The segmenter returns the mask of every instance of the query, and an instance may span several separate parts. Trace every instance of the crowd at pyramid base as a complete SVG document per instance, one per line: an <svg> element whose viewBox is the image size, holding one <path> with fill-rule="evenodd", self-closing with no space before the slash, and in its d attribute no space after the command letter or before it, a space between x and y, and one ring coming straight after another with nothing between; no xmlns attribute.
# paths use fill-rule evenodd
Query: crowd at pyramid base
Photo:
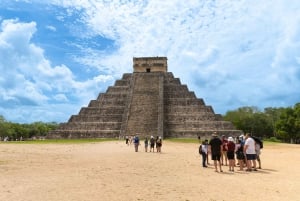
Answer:
<svg viewBox="0 0 300 201"><path fill-rule="evenodd" d="M187 86L181 83L179 78L175 78L172 73L167 71L167 57L143 57L141 58L133 58L133 66L134 72L123 74L123 77L115 82L114 86L109 86L105 93L100 93L96 100L91 100L87 107L82 107L77 115L72 115L68 122L60 124L58 128L48 133L47 138L123 138L127 136L139 135L140 137L151 136L160 136L164 138L196 138L199 136L209 136L216 131L218 135L235 136L242 134L242 131L236 130L231 122L223 121L221 115L215 114L212 107L205 105L203 99L197 98L193 92L188 90Z"/></svg>

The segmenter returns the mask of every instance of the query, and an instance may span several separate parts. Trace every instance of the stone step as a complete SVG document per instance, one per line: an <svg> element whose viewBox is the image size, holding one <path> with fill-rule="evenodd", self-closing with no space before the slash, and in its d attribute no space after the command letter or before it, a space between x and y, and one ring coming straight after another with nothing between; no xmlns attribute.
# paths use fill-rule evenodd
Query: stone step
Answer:
<svg viewBox="0 0 300 201"><path fill-rule="evenodd" d="M120 134L120 130L92 130L89 129L85 130L80 130L76 131L72 130L59 130L51 131L51 133L46 137L51 139L51 138L55 139L62 138L76 139L81 138L118 138Z"/></svg>
<svg viewBox="0 0 300 201"><path fill-rule="evenodd" d="M80 122L78 121L85 122L122 122L122 115L116 114L118 115L110 115L112 114L104 115L95 114L93 115L72 115L69 121L70 122Z"/></svg>
<svg viewBox="0 0 300 201"><path fill-rule="evenodd" d="M117 93L118 94L124 94L125 92L125 94L129 93L127 91L129 90L129 86L114 86L112 87L113 86L109 87L108 88L106 92L106 93L113 94Z"/></svg>
<svg viewBox="0 0 300 201"><path fill-rule="evenodd" d="M203 99L187 98L170 98L165 100L167 106L168 105L188 105L186 106L193 105L205 105L204 101L203 100Z"/></svg>
<svg viewBox="0 0 300 201"><path fill-rule="evenodd" d="M68 122L68 124L62 125L59 128L59 129L64 130L88 130L86 129L95 130L120 130L121 122Z"/></svg>
<svg viewBox="0 0 300 201"><path fill-rule="evenodd" d="M169 114L165 116L165 120L169 122L178 122L195 121L208 121L208 120L212 121L216 120L216 116L215 115L211 113L207 114L206 112L199 112L196 114L183 114L177 115L179 114L172 114L174 115Z"/></svg>
<svg viewBox="0 0 300 201"><path fill-rule="evenodd" d="M115 114L123 115L124 109L125 108L122 106L117 107L106 107L102 108L94 107L84 107L80 109L79 115L96 115L96 114L100 115Z"/></svg>
<svg viewBox="0 0 300 201"><path fill-rule="evenodd" d="M185 129L194 130L209 129L207 128L214 129L221 129L225 130L226 129L230 129L233 127L232 123L224 121L205 121L201 122L168 122L166 126L168 129L173 130L178 130Z"/></svg>

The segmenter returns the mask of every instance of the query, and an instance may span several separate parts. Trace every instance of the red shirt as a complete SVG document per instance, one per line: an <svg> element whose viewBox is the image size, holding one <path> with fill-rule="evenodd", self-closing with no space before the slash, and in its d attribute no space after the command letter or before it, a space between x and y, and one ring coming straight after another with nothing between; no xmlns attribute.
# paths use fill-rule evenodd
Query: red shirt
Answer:
<svg viewBox="0 0 300 201"><path fill-rule="evenodd" d="M227 145L228 149L228 151L234 152L235 150L235 144L231 141L229 141Z"/></svg>

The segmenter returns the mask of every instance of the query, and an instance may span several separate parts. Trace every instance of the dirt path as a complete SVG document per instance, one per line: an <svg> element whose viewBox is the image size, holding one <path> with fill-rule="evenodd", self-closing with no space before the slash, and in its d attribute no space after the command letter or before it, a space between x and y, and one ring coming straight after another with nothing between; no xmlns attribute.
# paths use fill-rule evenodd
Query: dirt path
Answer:
<svg viewBox="0 0 300 201"><path fill-rule="evenodd" d="M223 165L224 173L216 173L211 165L206 169L202 168L197 144L189 144L165 142L162 148L162 153L145 153L140 145L140 152L134 152L133 146L129 147L122 141L118 142L109 142L66 145L58 144L18 144L0 143L0 169L1 173L0 186L0 201L7 201L127 201L142 200L146 201L167 200L173 201L224 200L262 200L271 201L300 200L300 173L299 169L300 161L300 146L283 144L265 145L261 155L263 169L256 172L229 172L227 167Z"/></svg>

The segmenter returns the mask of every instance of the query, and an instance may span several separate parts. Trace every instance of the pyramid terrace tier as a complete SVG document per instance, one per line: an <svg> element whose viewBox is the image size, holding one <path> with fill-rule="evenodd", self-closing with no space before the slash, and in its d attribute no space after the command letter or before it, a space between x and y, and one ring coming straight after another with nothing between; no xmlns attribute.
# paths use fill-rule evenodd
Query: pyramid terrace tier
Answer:
<svg viewBox="0 0 300 201"><path fill-rule="evenodd" d="M165 105L165 112L168 114L179 114L177 115L189 113L192 114L196 114L200 112L210 114L208 113L213 113L212 107L208 106L200 105L188 105L190 106L184 105Z"/></svg>
<svg viewBox="0 0 300 201"><path fill-rule="evenodd" d="M96 107L84 107L80 109L79 115L102 115L113 114L118 115L116 114L122 115L124 112L124 106L118 106L114 107L100 107L102 108Z"/></svg>
<svg viewBox="0 0 300 201"><path fill-rule="evenodd" d="M103 99L99 100L94 100L90 101L90 102L88 106L89 107L99 107L97 108L102 107L112 107L117 105L120 106L126 106L127 100L125 98L121 99L116 97L116 98Z"/></svg>
<svg viewBox="0 0 300 201"><path fill-rule="evenodd" d="M195 131L200 130L198 131L205 130L233 130L234 128L231 122L223 121L203 121L199 122L168 122L166 125L167 129L170 130L188 130Z"/></svg>
<svg viewBox="0 0 300 201"><path fill-rule="evenodd" d="M91 130L120 130L121 124L121 122L69 122L66 124L61 124L59 128L61 130L72 130L77 131L90 129Z"/></svg>
<svg viewBox="0 0 300 201"><path fill-rule="evenodd" d="M179 115L180 114L173 113L175 114L166 114L165 117L165 121L168 122L191 122L208 121L213 121L218 120L216 116L212 113L202 112L198 112L195 114L187 113L183 113Z"/></svg>
<svg viewBox="0 0 300 201"><path fill-rule="evenodd" d="M166 97L166 104L171 105L180 105L184 106L197 105L205 105L204 100L202 99L189 98L187 97L181 98L177 97L175 98L169 98L167 99Z"/></svg>
<svg viewBox="0 0 300 201"><path fill-rule="evenodd" d="M83 115L72 115L70 119L69 118L69 122L122 122L122 115L118 114L108 114L104 115L98 114L89 114L85 115L81 114Z"/></svg>
<svg viewBox="0 0 300 201"><path fill-rule="evenodd" d="M47 137L47 138L52 139L73 139L86 138L91 139L91 138L95 139L100 138L118 138L120 134L120 130L93 130L89 129L83 130L84 129L78 130L58 130L60 129L52 131L51 132Z"/></svg>
<svg viewBox="0 0 300 201"><path fill-rule="evenodd" d="M210 129L192 130L181 130L175 129L177 130L169 130L165 133L164 137L167 138L171 138L169 137L176 138L196 138L199 136L200 136L202 140L211 138L212 134L216 132L218 136L222 136L222 135L235 137L239 136L244 133L243 132L239 130L231 129L233 130L221 130L223 129L216 130Z"/></svg>

